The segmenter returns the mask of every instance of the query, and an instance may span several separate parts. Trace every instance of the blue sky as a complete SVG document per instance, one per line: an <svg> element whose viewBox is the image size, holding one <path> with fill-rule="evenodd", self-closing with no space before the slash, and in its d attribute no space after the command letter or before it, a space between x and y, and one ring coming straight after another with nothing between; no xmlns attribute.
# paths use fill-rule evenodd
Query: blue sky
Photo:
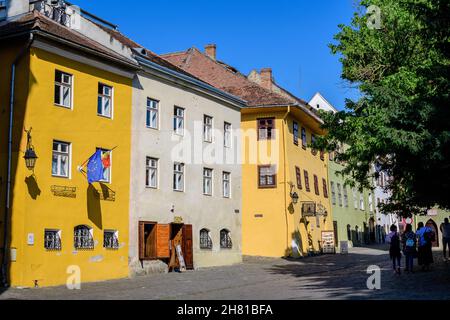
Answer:
<svg viewBox="0 0 450 320"><path fill-rule="evenodd" d="M158 54L184 50L193 46L203 50L205 44L213 43L217 45L218 59L235 67L243 73L248 74L251 70L272 67L277 83L307 101L319 90L337 109L343 109L345 98L353 98L357 95L341 78L341 65L338 57L331 54L328 44L333 41L333 35L337 33L339 24L343 23L348 24L355 9L355 0L323 0L319 1L301 0L184 0L151 0L147 1L91 0L73 0L74 4L119 26L119 30L137 42Z"/></svg>

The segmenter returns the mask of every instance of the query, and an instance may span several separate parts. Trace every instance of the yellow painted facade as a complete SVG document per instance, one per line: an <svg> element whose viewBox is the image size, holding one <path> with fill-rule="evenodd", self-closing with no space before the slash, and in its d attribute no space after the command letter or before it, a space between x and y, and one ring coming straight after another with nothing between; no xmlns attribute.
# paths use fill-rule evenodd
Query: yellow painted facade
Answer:
<svg viewBox="0 0 450 320"><path fill-rule="evenodd" d="M307 140L310 144L312 132L317 135L321 134L321 130L317 121L303 111L296 107L281 107L279 108L251 108L242 110L243 150L244 161L243 166L243 242L242 246L244 255L273 257L290 256L296 256L292 249L293 239L298 247L297 255L306 255L310 252L319 252L321 248L322 231L333 231L333 222L329 197L324 197L322 178L325 178L328 185L328 155L321 161L319 152L314 157L310 148L302 149L301 128L305 128L307 132ZM249 137L253 131L255 137L258 129L258 122L259 118L275 118L275 137L271 140L254 141L258 149L253 150ZM258 182L258 165L276 165L276 188L260 188ZM324 206L328 216L308 217L303 217L301 211L302 202L312 202ZM299 125L299 136L298 145L294 145L293 126L295 120ZM302 190L297 189L296 172L296 165L301 169ZM306 191L305 185L304 170L308 171L310 191ZM314 174L318 176L319 190L319 195L315 195L314 180ZM290 191L298 193L299 199L297 204L293 204ZM256 151L258 155L256 162L252 159ZM265 154L269 154L269 159L265 159ZM266 144L270 145L265 153Z"/></svg>
<svg viewBox="0 0 450 320"><path fill-rule="evenodd" d="M71 273L79 267L82 282L87 282L128 277L129 203L132 79L103 70L36 48L31 48L21 60L17 71L14 125L12 193L10 231L10 246L17 256L9 265L9 279L12 286L32 287L36 285L40 287L66 284L68 277L68 268L73 265ZM86 176L77 170L98 148L114 149L112 156L111 183L89 185ZM54 140L71 143L70 178L52 177L52 152ZM73 75L73 99L72 110L54 105L55 69ZM98 86L99 82L113 87L113 119L97 116ZM86 225L92 229L95 246L90 250L75 250L74 245L74 228L79 225ZM24 128L31 129L32 143L38 156L34 173L27 169L23 157L27 142ZM44 229L61 230L62 249L58 251L49 251L44 248ZM12 60L18 52L11 48L0 50L0 69L9 71L1 83L9 84L9 72ZM6 135L2 135L1 150L1 187L2 211L4 206L6 182ZM119 249L104 249L103 244L104 229L118 231ZM2 107L1 132L7 133L7 126L9 93L4 91L3 85L0 99ZM69 192L55 194L52 189L61 191L63 187L71 188ZM99 193L108 200L100 200Z"/></svg>

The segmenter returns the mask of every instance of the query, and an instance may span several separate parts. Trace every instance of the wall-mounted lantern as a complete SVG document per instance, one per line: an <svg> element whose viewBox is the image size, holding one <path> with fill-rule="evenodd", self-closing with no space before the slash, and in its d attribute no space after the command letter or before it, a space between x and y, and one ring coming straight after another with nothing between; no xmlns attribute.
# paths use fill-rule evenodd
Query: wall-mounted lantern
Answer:
<svg viewBox="0 0 450 320"><path fill-rule="evenodd" d="M31 142L31 132L32 128L29 129L31 130L24 130L27 134L27 149L26 149L24 157L26 166L29 170L34 171L35 165L38 158L35 152Z"/></svg>
<svg viewBox="0 0 450 320"><path fill-rule="evenodd" d="M292 200L292 202L295 206L298 203L299 197L298 193L293 191L294 187L294 184L292 183L290 183L290 196Z"/></svg>

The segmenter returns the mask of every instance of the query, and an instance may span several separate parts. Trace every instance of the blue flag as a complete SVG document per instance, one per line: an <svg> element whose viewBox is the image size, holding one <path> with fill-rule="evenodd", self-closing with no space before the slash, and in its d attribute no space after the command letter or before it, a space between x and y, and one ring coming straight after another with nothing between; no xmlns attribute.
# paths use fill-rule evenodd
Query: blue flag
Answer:
<svg viewBox="0 0 450 320"><path fill-rule="evenodd" d="M88 182L89 184L103 180L103 169L102 156L102 152L99 148L94 155L89 159L87 166L87 170Z"/></svg>

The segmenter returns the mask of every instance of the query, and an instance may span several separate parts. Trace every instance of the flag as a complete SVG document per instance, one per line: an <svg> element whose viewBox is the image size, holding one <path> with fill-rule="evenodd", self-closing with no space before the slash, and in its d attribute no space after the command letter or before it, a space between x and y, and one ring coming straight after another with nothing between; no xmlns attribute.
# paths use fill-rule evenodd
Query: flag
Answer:
<svg viewBox="0 0 450 320"><path fill-rule="evenodd" d="M103 167L107 169L108 168L111 166L111 158L110 156L111 152L109 151L107 151L102 153L102 161Z"/></svg>
<svg viewBox="0 0 450 320"><path fill-rule="evenodd" d="M103 165L102 151L101 149L97 149L96 153L89 159L87 166L87 172L88 182L89 184L103 180L104 164Z"/></svg>

